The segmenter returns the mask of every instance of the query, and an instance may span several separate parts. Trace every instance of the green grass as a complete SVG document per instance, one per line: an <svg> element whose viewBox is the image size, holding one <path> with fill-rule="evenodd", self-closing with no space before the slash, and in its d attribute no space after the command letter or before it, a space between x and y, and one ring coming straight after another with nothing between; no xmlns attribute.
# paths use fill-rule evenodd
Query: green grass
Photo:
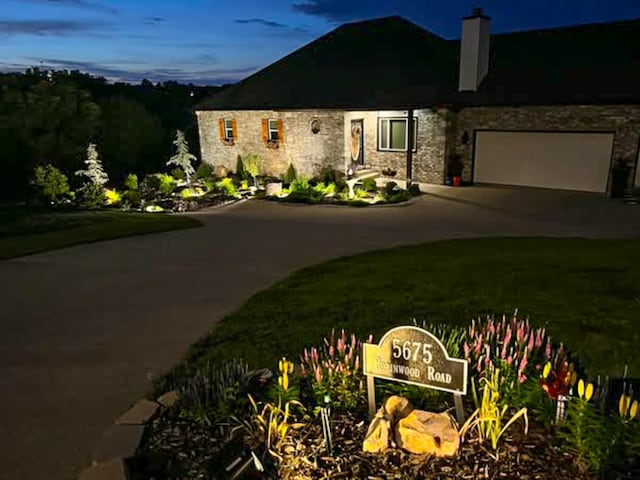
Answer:
<svg viewBox="0 0 640 480"><path fill-rule="evenodd" d="M128 213L115 211L85 211L81 212L36 210L20 208L2 208L0 212L0 259L7 259L79 244L143 234L202 226L201 222L190 217L159 214Z"/></svg>
<svg viewBox="0 0 640 480"><path fill-rule="evenodd" d="M377 338L390 327L417 321L443 322L467 326L472 319L491 313L511 313L517 308L536 325L545 325L553 337L577 353L591 374L620 375L625 362L629 362L631 375L640 376L640 360L636 354L640 340L640 240L537 239L482 239L447 241L395 249L339 259L300 271L270 288L255 295L237 311L223 319L208 336L192 347L185 362L172 372L176 375L206 359L217 361L240 356L256 367L271 366L284 354L297 359L302 347L319 344L334 326L363 334L374 333Z"/></svg>

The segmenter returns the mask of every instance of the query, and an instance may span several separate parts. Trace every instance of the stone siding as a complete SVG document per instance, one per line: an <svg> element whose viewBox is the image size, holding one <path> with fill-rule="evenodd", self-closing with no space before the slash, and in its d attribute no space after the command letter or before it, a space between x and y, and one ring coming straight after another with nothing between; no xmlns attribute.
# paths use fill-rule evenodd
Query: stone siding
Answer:
<svg viewBox="0 0 640 480"><path fill-rule="evenodd" d="M472 157L475 130L489 129L493 130L572 131L586 132L591 131L606 131L615 132L612 156L613 160L612 165L620 159L627 159L631 167L636 167L640 137L640 106L627 106L623 105L605 106L533 106L511 107L473 107L462 109L452 121L448 134L449 152L456 151L462 155L465 166L463 173L463 180L468 181L472 180ZM461 139L464 131L468 132L469 140L467 145L462 144Z"/></svg>
<svg viewBox="0 0 640 480"><path fill-rule="evenodd" d="M201 148L201 157L203 161L214 166L221 165L235 172L238 155L257 154L263 159L263 174L281 176L292 162L300 174L310 177L317 173L322 166L330 166L341 170L344 165L344 115L342 111L330 110L277 111L265 110L261 111L197 111L198 124ZM262 139L262 122L265 118L282 120L284 142L275 149L267 148ZM234 118L237 123L237 138L232 146L225 145L219 137L219 118ZM314 135L311 130L311 121L316 118L320 120L320 131Z"/></svg>
<svg viewBox="0 0 640 480"><path fill-rule="evenodd" d="M450 114L444 109L435 112L428 109L414 110L414 115L417 119L417 149L413 156L413 180L417 182L442 184L444 179L446 139L446 132ZM378 170L390 168L397 171L397 178L406 179L406 152L378 151L378 118L389 117L406 117L408 111L404 111L353 111L345 112L345 138L344 143L345 147L344 156L346 163L350 158L349 146L350 142L350 121L357 119L363 119L364 131L364 155L363 159L365 166Z"/></svg>

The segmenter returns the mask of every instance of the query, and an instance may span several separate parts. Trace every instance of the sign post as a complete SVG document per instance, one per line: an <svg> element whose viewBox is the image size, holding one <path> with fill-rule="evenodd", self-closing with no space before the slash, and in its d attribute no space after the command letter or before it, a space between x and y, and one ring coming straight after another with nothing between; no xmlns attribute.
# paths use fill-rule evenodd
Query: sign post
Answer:
<svg viewBox="0 0 640 480"><path fill-rule="evenodd" d="M377 344L364 343L363 348L363 372L367 379L368 404L370 419L375 415L376 407L374 378L378 378L406 383L448 392L453 394L457 421L461 426L464 422L464 413L461 396L467 394L467 376L468 364L466 360L449 357L444 346L440 340L428 331L415 326L403 326L390 329Z"/></svg>

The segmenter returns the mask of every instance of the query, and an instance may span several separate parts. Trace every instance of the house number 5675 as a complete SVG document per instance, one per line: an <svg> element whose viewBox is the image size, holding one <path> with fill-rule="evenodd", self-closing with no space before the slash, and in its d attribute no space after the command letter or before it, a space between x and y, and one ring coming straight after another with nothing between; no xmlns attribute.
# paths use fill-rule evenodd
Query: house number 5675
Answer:
<svg viewBox="0 0 640 480"><path fill-rule="evenodd" d="M430 350L432 345L427 343L406 341L402 342L400 339L394 338L392 341L392 358L417 361L419 356L421 356L424 363L427 364L431 363L432 359L432 354Z"/></svg>

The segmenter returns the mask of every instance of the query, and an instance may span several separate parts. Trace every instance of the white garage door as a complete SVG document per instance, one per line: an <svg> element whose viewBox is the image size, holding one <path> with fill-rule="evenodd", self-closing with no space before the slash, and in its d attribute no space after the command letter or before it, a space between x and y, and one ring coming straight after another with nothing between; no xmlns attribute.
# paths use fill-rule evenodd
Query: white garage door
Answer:
<svg viewBox="0 0 640 480"><path fill-rule="evenodd" d="M477 182L596 192L606 192L614 134L610 133L593 133L477 131L474 158L474 181Z"/></svg>

